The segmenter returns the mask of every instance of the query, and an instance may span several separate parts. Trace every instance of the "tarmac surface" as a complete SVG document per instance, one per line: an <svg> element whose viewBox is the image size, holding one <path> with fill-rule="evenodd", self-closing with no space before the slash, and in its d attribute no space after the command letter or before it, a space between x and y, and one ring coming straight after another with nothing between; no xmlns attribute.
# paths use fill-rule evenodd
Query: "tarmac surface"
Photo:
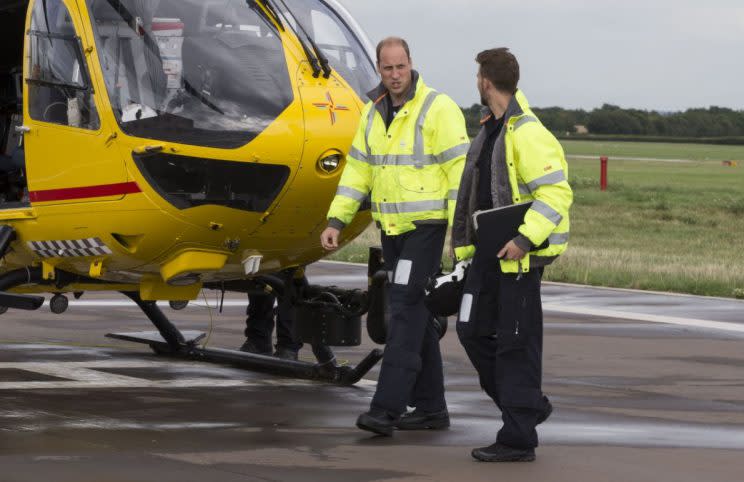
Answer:
<svg viewBox="0 0 744 482"><path fill-rule="evenodd" d="M0 481L118 482L151 481L374 481L482 481L741 481L744 468L744 301L547 284L542 288L545 311L544 389L556 407L552 417L538 429L541 441L536 462L529 464L491 464L475 462L469 455L471 448L493 443L501 415L482 390L452 327L442 342L452 427L445 431L397 432L393 438L373 437L353 426L357 415L366 410L374 390L375 368L355 388L289 379L217 365L157 357L145 346L104 338L104 333L152 330L147 320L129 300L114 294L87 294L61 315L52 314L47 307L31 313L10 310L1 316L3 332L0 342ZM208 346L234 348L243 342L245 298L229 294L220 313L214 291L182 311L164 310L181 329L209 331ZM311 282L363 288L366 284L366 266L321 262L310 268ZM339 358L354 364L375 347L368 339L361 347L336 349ZM311 352L305 348L300 355L311 362Z"/></svg>

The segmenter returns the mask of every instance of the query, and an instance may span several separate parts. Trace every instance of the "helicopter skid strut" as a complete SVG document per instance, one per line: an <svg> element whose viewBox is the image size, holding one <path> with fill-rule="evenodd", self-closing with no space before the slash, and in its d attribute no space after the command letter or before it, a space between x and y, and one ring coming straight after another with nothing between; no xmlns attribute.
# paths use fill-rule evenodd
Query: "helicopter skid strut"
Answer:
<svg viewBox="0 0 744 482"><path fill-rule="evenodd" d="M196 331L179 331L165 316L155 302L142 301L138 293L126 292L125 295L135 301L157 328L158 332L116 333L106 334L110 338L148 344L156 354L183 359L236 365L242 368L295 378L328 382L341 385L352 385L360 381L365 374L382 358L382 350L374 349L355 367L339 366L330 347L323 345L311 346L318 363L281 359L276 357L219 348L205 348L197 346L206 334Z"/></svg>

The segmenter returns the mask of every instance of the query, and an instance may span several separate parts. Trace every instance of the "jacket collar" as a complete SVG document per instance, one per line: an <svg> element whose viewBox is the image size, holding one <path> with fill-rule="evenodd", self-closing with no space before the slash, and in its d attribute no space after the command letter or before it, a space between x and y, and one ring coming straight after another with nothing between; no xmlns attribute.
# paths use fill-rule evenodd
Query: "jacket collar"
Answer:
<svg viewBox="0 0 744 482"><path fill-rule="evenodd" d="M518 90L511 98L504 115L505 117L504 124L506 125L511 117L521 116L530 109L529 103L521 90ZM488 106L482 108L482 117L481 124L484 124L493 114Z"/></svg>
<svg viewBox="0 0 744 482"><path fill-rule="evenodd" d="M417 92L421 87L419 84L422 80L419 74L416 70L412 70L412 82L408 92L407 92L404 103L408 102L414 99ZM374 89L367 93L368 98L374 103L378 103L389 95L388 91L381 82Z"/></svg>

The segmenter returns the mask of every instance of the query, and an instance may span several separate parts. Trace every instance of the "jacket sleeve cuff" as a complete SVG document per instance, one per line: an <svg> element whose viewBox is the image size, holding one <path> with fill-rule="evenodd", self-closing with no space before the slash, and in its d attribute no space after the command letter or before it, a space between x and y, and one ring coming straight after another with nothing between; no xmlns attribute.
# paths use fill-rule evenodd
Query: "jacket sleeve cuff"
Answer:
<svg viewBox="0 0 744 482"><path fill-rule="evenodd" d="M532 251L534 247L533 243L524 235L521 234L513 239L514 243L521 249L526 252Z"/></svg>
<svg viewBox="0 0 744 482"><path fill-rule="evenodd" d="M344 222L336 218L332 218L334 217L328 219L328 223L327 227L329 227L337 229L340 231L344 229L346 225Z"/></svg>
<svg viewBox="0 0 744 482"><path fill-rule="evenodd" d="M461 261L469 259L474 257L475 253L475 245L468 245L466 246L456 247L454 250L457 261Z"/></svg>

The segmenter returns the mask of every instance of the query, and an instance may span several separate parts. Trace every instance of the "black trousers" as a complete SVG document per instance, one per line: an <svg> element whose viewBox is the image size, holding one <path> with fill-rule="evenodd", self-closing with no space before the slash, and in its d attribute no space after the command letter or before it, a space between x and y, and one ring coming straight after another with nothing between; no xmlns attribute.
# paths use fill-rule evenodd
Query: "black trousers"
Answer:
<svg viewBox="0 0 744 482"><path fill-rule="evenodd" d="M384 354L376 392L372 401L372 408L382 409L394 417L404 413L408 404L429 412L444 410L446 406L444 395L443 370L438 335L431 320L431 315L423 303L425 285L428 279L437 273L440 265L446 230L446 225L422 225L412 231L396 236L381 235L385 269L392 275L388 291L388 299L391 315Z"/></svg>
<svg viewBox="0 0 744 482"><path fill-rule="evenodd" d="M282 347L297 351L301 349L303 344L297 341L294 332L294 309L281 303L275 308L276 295L269 293L249 294L249 303L246 311L247 315L245 333L246 339L252 341L261 352L272 353L272 334L276 317L277 347Z"/></svg>
<svg viewBox="0 0 744 482"><path fill-rule="evenodd" d="M501 410L503 425L497 436L497 442L516 448L535 448L538 444L537 433L535 429L537 418L547 407L547 398L542 397L542 371L543 320L540 292L542 269L534 269L520 275L502 273L499 262L494 258L487 260L477 254L468 272L457 328L459 338L479 376L481 386Z"/></svg>

